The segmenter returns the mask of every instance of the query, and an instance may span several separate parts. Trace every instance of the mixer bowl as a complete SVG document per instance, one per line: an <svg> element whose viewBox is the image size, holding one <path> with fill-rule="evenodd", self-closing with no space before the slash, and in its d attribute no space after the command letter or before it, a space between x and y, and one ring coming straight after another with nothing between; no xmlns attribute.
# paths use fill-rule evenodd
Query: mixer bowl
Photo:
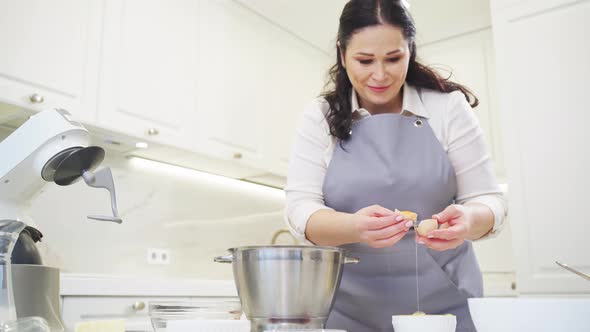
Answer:
<svg viewBox="0 0 590 332"><path fill-rule="evenodd" d="M343 265L347 263L358 263L357 259L345 257L343 249L332 247L308 246L252 246L229 249L230 255L215 258L215 262L232 263L234 278L244 313L251 322L253 332L258 332L280 328L323 328L332 307L335 293L340 283Z"/></svg>

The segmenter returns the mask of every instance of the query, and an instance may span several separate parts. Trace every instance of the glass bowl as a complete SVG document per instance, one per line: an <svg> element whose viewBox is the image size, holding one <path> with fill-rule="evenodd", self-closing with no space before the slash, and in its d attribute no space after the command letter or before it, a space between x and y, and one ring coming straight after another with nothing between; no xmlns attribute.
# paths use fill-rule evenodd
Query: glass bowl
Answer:
<svg viewBox="0 0 590 332"><path fill-rule="evenodd" d="M149 315L155 331L160 332L166 331L167 322L174 320L194 320L198 319L217 320L239 320L242 314L241 305L239 299L227 299L199 299L184 301L159 301L149 302Z"/></svg>

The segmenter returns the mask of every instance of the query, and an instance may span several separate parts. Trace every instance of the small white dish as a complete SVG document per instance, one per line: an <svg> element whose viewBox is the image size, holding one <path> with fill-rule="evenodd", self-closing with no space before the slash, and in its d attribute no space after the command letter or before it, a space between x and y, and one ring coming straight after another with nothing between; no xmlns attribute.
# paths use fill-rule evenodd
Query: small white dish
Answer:
<svg viewBox="0 0 590 332"><path fill-rule="evenodd" d="M392 322L395 332L417 332L421 331L436 332L456 332L456 317L453 315L396 315L392 317Z"/></svg>
<svg viewBox="0 0 590 332"><path fill-rule="evenodd" d="M346 330L334 329L273 329L269 330L265 330L264 332L347 332Z"/></svg>
<svg viewBox="0 0 590 332"><path fill-rule="evenodd" d="M209 320L205 319L193 320L188 319L188 320L169 321L165 332L250 332L250 321L246 320Z"/></svg>

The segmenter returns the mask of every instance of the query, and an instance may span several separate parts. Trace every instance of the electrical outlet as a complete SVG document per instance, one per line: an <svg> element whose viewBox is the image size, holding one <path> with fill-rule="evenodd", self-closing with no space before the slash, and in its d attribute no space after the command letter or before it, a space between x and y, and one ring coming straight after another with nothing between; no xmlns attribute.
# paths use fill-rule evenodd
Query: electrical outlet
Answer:
<svg viewBox="0 0 590 332"><path fill-rule="evenodd" d="M166 265L170 264L170 250L166 249L162 249L160 253L160 259L162 264Z"/></svg>
<svg viewBox="0 0 590 332"><path fill-rule="evenodd" d="M168 249L154 248L148 248L147 251L147 262L148 264L159 265L166 265L170 264L170 250Z"/></svg>

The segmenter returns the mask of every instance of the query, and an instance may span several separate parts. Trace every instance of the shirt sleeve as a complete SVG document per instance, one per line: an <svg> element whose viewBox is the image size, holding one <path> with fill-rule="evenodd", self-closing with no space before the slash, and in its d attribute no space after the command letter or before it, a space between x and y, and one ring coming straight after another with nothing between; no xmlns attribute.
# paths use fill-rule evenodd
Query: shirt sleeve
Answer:
<svg viewBox="0 0 590 332"><path fill-rule="evenodd" d="M310 216L320 209L332 209L325 206L322 188L327 169L327 162L325 156L330 146L331 138L328 125L322 107L322 102L318 100L313 102L304 110L297 129L293 147L289 161L287 184L285 188L286 198L285 221L292 234L300 241L311 244L305 237L306 226Z"/></svg>
<svg viewBox="0 0 590 332"><path fill-rule="evenodd" d="M494 214L494 225L491 231L482 238L495 237L502 229L507 212L507 203L502 191L497 182L493 167L493 163L481 128L473 110L460 91L451 92L445 120L447 153L456 173L458 190L456 200L457 204L480 203L489 207Z"/></svg>

